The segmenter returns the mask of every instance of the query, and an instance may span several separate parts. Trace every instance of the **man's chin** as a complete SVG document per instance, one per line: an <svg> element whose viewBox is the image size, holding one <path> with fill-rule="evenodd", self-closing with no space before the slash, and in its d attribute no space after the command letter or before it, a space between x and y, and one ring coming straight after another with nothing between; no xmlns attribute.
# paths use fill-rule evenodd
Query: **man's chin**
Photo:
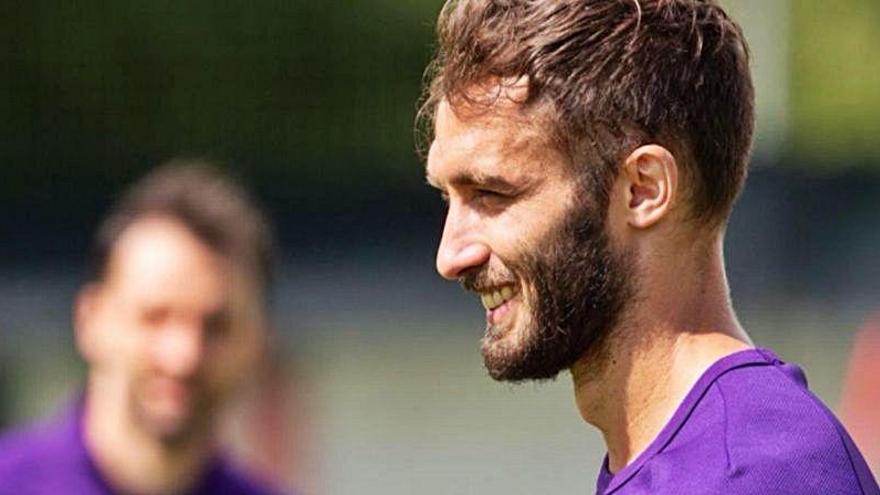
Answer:
<svg viewBox="0 0 880 495"><path fill-rule="evenodd" d="M525 359L518 361L509 360L502 362L484 355L484 364L490 377L497 382L518 383L529 381L540 381L555 380L559 374L566 367L548 366L542 363L537 366Z"/></svg>
<svg viewBox="0 0 880 495"><path fill-rule="evenodd" d="M517 383L527 381L553 380L564 370L568 369L573 362L565 351L564 344L544 337L547 333L529 325L520 324L509 327L487 328L481 343L481 351L484 361L484 366L494 381Z"/></svg>
<svg viewBox="0 0 880 495"><path fill-rule="evenodd" d="M492 379L501 382L518 382L551 378L558 374L558 370L548 371L542 367L534 354L534 349L530 348L519 333L519 329L513 328L488 328L482 341L481 348L485 368Z"/></svg>
<svg viewBox="0 0 880 495"><path fill-rule="evenodd" d="M510 326L504 325L497 325L487 324L482 341L483 343L484 349L504 345L516 345L511 343L507 344L502 344L506 342L514 340L514 331Z"/></svg>
<svg viewBox="0 0 880 495"><path fill-rule="evenodd" d="M516 355L521 353L521 344L516 337L516 331L511 325L499 325L487 324L481 342L481 352L484 359L484 363L490 374L494 379L498 372L493 371L497 368L506 368L508 363L519 360Z"/></svg>
<svg viewBox="0 0 880 495"><path fill-rule="evenodd" d="M195 416L191 410L179 410L173 411L143 406L138 408L136 418L142 429L155 438L163 443L173 444L185 441L199 430L201 421Z"/></svg>

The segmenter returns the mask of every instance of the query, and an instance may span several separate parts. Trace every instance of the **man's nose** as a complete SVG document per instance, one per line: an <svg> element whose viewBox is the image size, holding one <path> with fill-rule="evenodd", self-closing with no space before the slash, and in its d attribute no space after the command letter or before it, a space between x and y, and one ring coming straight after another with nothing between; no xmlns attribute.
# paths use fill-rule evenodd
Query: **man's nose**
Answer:
<svg viewBox="0 0 880 495"><path fill-rule="evenodd" d="M477 237L478 227L459 215L451 208L445 222L443 234L437 253L436 266L438 273L443 277L450 280L454 280L458 278L469 269L481 266L489 261L491 252L490 247Z"/></svg>
<svg viewBox="0 0 880 495"><path fill-rule="evenodd" d="M156 364L166 375L177 378L187 378L197 373L203 361L205 350L203 330L199 325L190 323L170 325L161 331L157 337L157 341L154 348Z"/></svg>

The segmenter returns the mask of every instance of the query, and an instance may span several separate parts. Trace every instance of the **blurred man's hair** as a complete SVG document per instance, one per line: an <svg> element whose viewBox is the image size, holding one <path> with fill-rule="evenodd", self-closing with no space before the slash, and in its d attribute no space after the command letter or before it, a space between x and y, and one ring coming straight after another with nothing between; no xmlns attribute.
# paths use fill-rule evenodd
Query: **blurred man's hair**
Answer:
<svg viewBox="0 0 880 495"><path fill-rule="evenodd" d="M122 234L132 225L146 218L164 218L178 222L186 228L198 239L217 253L256 276L261 287L268 291L272 283L275 245L274 234L270 223L255 201L246 190L206 161L177 159L161 165L127 189L99 225L92 246L89 263L89 281L98 282L105 277L114 246Z"/></svg>
<svg viewBox="0 0 880 495"><path fill-rule="evenodd" d="M716 225L724 222L744 182L754 127L754 98L748 63L748 51L741 29L713 0L448 0L438 20L438 52L427 73L428 82L419 119L427 143L432 138L434 113L439 102L446 100L457 110L461 105L491 107L492 100L473 97L474 86L527 80L528 92L523 108L541 119L537 123L547 129L548 137L584 174L580 176L593 183L600 206L604 207L618 164L639 145L653 143L669 148L682 166L692 217Z"/></svg>

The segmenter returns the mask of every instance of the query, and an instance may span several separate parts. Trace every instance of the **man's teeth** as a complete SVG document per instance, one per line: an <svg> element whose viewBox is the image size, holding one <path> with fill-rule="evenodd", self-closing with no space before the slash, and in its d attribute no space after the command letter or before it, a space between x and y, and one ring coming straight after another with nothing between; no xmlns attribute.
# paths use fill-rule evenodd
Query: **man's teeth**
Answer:
<svg viewBox="0 0 880 495"><path fill-rule="evenodd" d="M486 309L494 309L500 306L512 298L515 294L514 288L510 286L507 286L491 292L486 292L481 294L481 301Z"/></svg>

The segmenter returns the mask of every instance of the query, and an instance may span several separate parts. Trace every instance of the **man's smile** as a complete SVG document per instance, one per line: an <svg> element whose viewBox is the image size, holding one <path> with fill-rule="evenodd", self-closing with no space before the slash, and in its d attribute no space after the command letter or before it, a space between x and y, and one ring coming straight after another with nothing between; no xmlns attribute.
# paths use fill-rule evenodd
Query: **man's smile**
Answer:
<svg viewBox="0 0 880 495"><path fill-rule="evenodd" d="M512 285L507 285L502 287L497 287L487 290L479 292L481 301L484 307L488 310L493 310L501 306L515 296L519 292L516 286Z"/></svg>
<svg viewBox="0 0 880 495"><path fill-rule="evenodd" d="M479 291L481 301L487 312L486 314L487 324L490 326L496 326L502 322L508 314L514 301L520 292L516 285L510 284L511 285L497 286L483 291Z"/></svg>

